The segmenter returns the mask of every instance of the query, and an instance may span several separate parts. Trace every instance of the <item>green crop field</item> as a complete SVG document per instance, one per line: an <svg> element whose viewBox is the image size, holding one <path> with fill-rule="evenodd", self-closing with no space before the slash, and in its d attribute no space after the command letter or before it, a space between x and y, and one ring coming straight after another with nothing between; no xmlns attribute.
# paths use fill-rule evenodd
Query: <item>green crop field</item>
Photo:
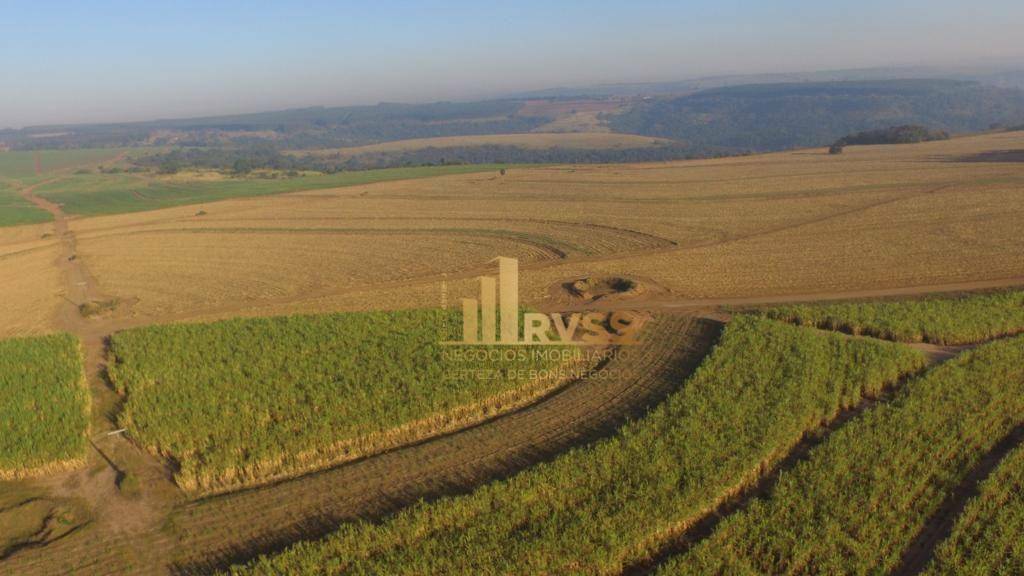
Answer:
<svg viewBox="0 0 1024 576"><path fill-rule="evenodd" d="M949 345L974 343L1024 331L1024 291L1008 291L989 294L971 295L960 297L940 297L884 303L852 303L780 306L763 312L767 317L794 323L906 342L926 342Z"/></svg>
<svg viewBox="0 0 1024 576"><path fill-rule="evenodd" d="M709 539L663 566L662 574L889 574L899 565L903 553L956 486L996 443L1024 421L1024 336L983 345L937 367L903 387L892 402L880 405L831 435L825 443L811 452L809 459L782 476L770 499L753 501L748 509L726 519Z"/></svg>
<svg viewBox="0 0 1024 576"><path fill-rule="evenodd" d="M522 357L491 357L489 361L451 356L467 349L439 344L452 338L462 322L453 312L419 310L233 320L213 323L146 327L117 334L112 339L113 362L108 372L118 389L127 395L122 423L134 438L154 453L171 459L180 467L175 478L184 489L207 492L250 484L379 451L398 441L416 439L416 430L429 435L465 418L516 403L516 394L530 395L558 383L524 374L507 374L506 370L567 368L563 358L537 357L524 347ZM547 353L562 353L562 347L546 347ZM485 368L493 370L482 375L473 371ZM477 353L498 349L474 348Z"/></svg>
<svg viewBox="0 0 1024 576"><path fill-rule="evenodd" d="M36 207L22 197L8 184L0 181L0 227L47 222L52 220L52 216L46 211Z"/></svg>
<svg viewBox="0 0 1024 576"><path fill-rule="evenodd" d="M94 164L115 159L124 149L86 148L80 149L0 152L0 177L30 182L37 179L36 161L38 157L40 175L77 166Z"/></svg>
<svg viewBox="0 0 1024 576"><path fill-rule="evenodd" d="M471 494L414 506L381 523L358 522L347 524L323 541L299 544L278 555L264 557L232 571L236 574L328 573L388 574L619 573L624 564L641 558L681 528L708 511L731 492L756 480L761 470L778 459L799 442L804 433L907 373L923 367L923 356L901 345L820 334L765 319L743 316L730 322L713 352L683 387L643 418L623 427L615 437L575 450L502 481L483 486Z"/></svg>
<svg viewBox="0 0 1024 576"><path fill-rule="evenodd" d="M924 573L930 576L951 576L967 574L1012 576L1024 574L1024 540L1021 536L1024 532L1024 447L1019 447L1008 455L991 476L982 483L978 495L969 502L959 517L949 538L939 545L932 562Z"/></svg>
<svg viewBox="0 0 1024 576"><path fill-rule="evenodd" d="M459 165L400 168L344 172L333 174L272 179L254 178L226 178L222 180L169 180L151 179L129 174L78 174L40 187L35 191L38 195L61 205L67 213L85 216L134 212L235 198L351 186L396 180L404 180L446 175L493 171L500 169L500 165Z"/></svg>
<svg viewBox="0 0 1024 576"><path fill-rule="evenodd" d="M81 459L85 454L89 399L84 385L79 342L69 334L0 341L0 450L0 479L21 476Z"/></svg>

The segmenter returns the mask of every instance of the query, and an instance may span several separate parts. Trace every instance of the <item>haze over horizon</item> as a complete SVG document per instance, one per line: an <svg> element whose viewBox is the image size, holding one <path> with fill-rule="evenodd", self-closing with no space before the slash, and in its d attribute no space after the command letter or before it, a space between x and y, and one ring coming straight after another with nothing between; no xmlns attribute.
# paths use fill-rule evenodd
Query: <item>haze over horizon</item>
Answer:
<svg viewBox="0 0 1024 576"><path fill-rule="evenodd" d="M297 107L476 99L562 86L678 80L692 77L919 65L952 66L990 62L1024 65L1024 40L1017 29L1024 18L1024 5L1006 0L985 0L973 3L913 0L896 5L876 0L845 6L803 0L715 2L704 0L683 3L643 0L628 5L574 0L555 4L529 0L504 9L467 2L378 2L371 6L350 3L311 2L299 7L276 2L259 6L233 1L210 5L191 0L165 5L140 5L110 0L86 6L70 2L31 3L18 0L5 3L0 28L0 59L8 84L0 90L0 127L139 120L251 112Z"/></svg>

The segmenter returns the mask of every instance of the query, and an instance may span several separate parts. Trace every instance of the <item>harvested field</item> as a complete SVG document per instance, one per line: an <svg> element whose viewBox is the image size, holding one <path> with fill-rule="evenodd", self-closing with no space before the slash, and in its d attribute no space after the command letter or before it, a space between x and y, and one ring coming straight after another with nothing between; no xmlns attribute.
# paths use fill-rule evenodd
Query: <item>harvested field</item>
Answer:
<svg viewBox="0 0 1024 576"><path fill-rule="evenodd" d="M518 112L521 116L537 116L553 118L551 121L537 128L534 132L566 133L611 132L602 115L618 113L626 108L626 102L622 100L607 99L609 100L539 100L527 102Z"/></svg>
<svg viewBox="0 0 1024 576"><path fill-rule="evenodd" d="M195 309L204 318L233 291L244 294L238 312L262 307L274 313L391 307L422 307L436 304L442 272L453 274L484 262L460 255L468 239L478 243L468 253L518 255L539 245L566 255L557 262L538 259L522 267L521 291L530 304L544 307L551 286L572 277L599 276L647 279L677 300L867 290L1024 277L1024 239L1016 232L1024 214L1024 168L1011 164L954 163L935 160L991 147L1005 148L1007 139L1024 140L1024 135L997 134L900 147L859 147L838 158L812 151L730 159L659 164L510 169L507 175L473 174L315 191L76 221L71 223L102 287L123 299L139 298L138 314L183 319L189 305L168 302L169 294L182 287L195 296L184 300L210 303ZM436 266L383 265L421 243L438 255ZM244 270L251 270L266 253L271 286L254 287ZM326 278L352 277L356 282L320 283L308 275L328 258ZM292 252L300 255L276 272L275 261ZM345 252L366 253L366 265L355 265ZM173 231L204 228L210 232L188 237ZM232 241L222 229L250 229ZM407 280L399 289L388 286L398 275ZM391 290L408 291L410 298L390 297ZM368 230L367 238L352 236L353 229ZM173 244L165 256L152 252ZM205 269L208 274L188 274L189 269ZM382 245L370 253L361 246Z"/></svg>
<svg viewBox="0 0 1024 576"><path fill-rule="evenodd" d="M155 318L197 315L222 308L298 297L307 298L318 293L353 289L410 278L483 267L498 253L530 262L558 257L540 242L519 241L483 230L462 232L398 231L394 233L338 229L228 229L142 232L80 241L79 249L95 273L104 291L124 298L138 298L135 313ZM437 291L430 304L438 305L440 295Z"/></svg>
<svg viewBox="0 0 1024 576"><path fill-rule="evenodd" d="M442 137L401 140L363 146L309 151L294 151L293 154L307 154L349 157L372 153L405 152L431 148L448 148L491 145L500 146L513 146L528 149L562 148L577 149L596 149L637 148L653 146L669 142L665 139L607 132L589 132L555 133L534 132L526 134L506 134Z"/></svg>
<svg viewBox="0 0 1024 576"><path fill-rule="evenodd" d="M11 244L3 248L12 252L0 255L0 270L5 270L2 274L3 291L0 300L0 337L24 336L45 334L54 330L56 314L61 305L61 274L53 264L59 257L59 249L51 242L41 242L37 240L29 240L19 244Z"/></svg>

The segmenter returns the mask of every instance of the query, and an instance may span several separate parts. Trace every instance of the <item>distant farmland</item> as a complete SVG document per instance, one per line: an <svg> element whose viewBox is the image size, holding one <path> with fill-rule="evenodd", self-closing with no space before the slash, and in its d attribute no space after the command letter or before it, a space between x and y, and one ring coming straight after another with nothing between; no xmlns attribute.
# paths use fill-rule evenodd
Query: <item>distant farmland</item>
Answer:
<svg viewBox="0 0 1024 576"><path fill-rule="evenodd" d="M241 178L221 178L188 180L179 178L143 178L126 174L77 174L56 182L42 184L36 190L37 195L59 204L71 215L96 215L135 212L242 197L267 195L304 190L336 188L379 182L499 170L498 166L488 165L401 168L362 171L279 179Z"/></svg>
<svg viewBox="0 0 1024 576"><path fill-rule="evenodd" d="M577 132L575 133L541 133L478 135L428 138L392 141L378 144L344 148L304 151L300 153L327 154L339 154L343 156L356 156L361 154L385 152L403 152L431 148L448 148L489 145L504 146L514 146L530 149L556 148L593 149L634 148L653 146L670 142L662 138L600 132Z"/></svg>

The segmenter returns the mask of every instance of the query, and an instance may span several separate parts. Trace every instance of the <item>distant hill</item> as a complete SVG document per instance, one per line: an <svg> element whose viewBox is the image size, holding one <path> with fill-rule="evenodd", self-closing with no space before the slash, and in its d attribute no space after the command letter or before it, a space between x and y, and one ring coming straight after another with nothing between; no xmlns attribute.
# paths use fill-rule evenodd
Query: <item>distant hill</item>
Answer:
<svg viewBox="0 0 1024 576"><path fill-rule="evenodd" d="M764 151L827 145L848 134L898 125L924 125L949 132L968 132L984 130L995 124L1014 125L1024 118L1024 91L953 80L891 80L885 81L770 84L740 86L708 90L685 96L645 100L609 120L614 131L687 141L694 149L712 147L740 151Z"/></svg>
<svg viewBox="0 0 1024 576"><path fill-rule="evenodd" d="M1024 88L1024 66L975 66L953 67L906 66L814 71L810 72L749 74L704 76L671 81L602 84L572 87L560 87L517 93L507 96L514 99L533 98L640 97L689 94L697 91L743 85L764 84L880 81L914 79L936 79L978 82L982 84L1006 88Z"/></svg>
<svg viewBox="0 0 1024 576"><path fill-rule="evenodd" d="M549 117L517 115L523 103L518 101L496 100L464 103L442 102L423 104L403 104L383 103L371 106L319 107L236 115L110 124L32 127L14 131L0 131L0 140L7 139L20 148L46 148L156 145L207 146L271 142L283 149L353 146L404 139L527 132L550 121Z"/></svg>
<svg viewBox="0 0 1024 576"><path fill-rule="evenodd" d="M1024 122L1024 90L953 80L918 79L872 80L751 84L697 90L697 84L664 86L668 89L690 89L690 93L653 96L599 96L584 98L554 98L310 108L213 117L95 125L50 126L0 131L0 144L15 149L158 146L186 149L190 152L160 158L169 166L232 166L241 159L242 164L316 170L446 163L556 163L650 161L713 156L827 145L850 134L914 124L951 133L980 131L995 126L1016 126ZM536 132L584 132L595 143L607 131L666 139L657 146L524 146L520 136ZM282 152L361 147L396 141L472 137L456 146L435 146L408 151L387 147L355 157L286 159ZM845 71L833 73L840 78L882 73L877 71ZM706 82L735 82L745 77L724 77ZM485 136L499 136L491 142L479 139ZM773 75L776 81L789 75Z"/></svg>

